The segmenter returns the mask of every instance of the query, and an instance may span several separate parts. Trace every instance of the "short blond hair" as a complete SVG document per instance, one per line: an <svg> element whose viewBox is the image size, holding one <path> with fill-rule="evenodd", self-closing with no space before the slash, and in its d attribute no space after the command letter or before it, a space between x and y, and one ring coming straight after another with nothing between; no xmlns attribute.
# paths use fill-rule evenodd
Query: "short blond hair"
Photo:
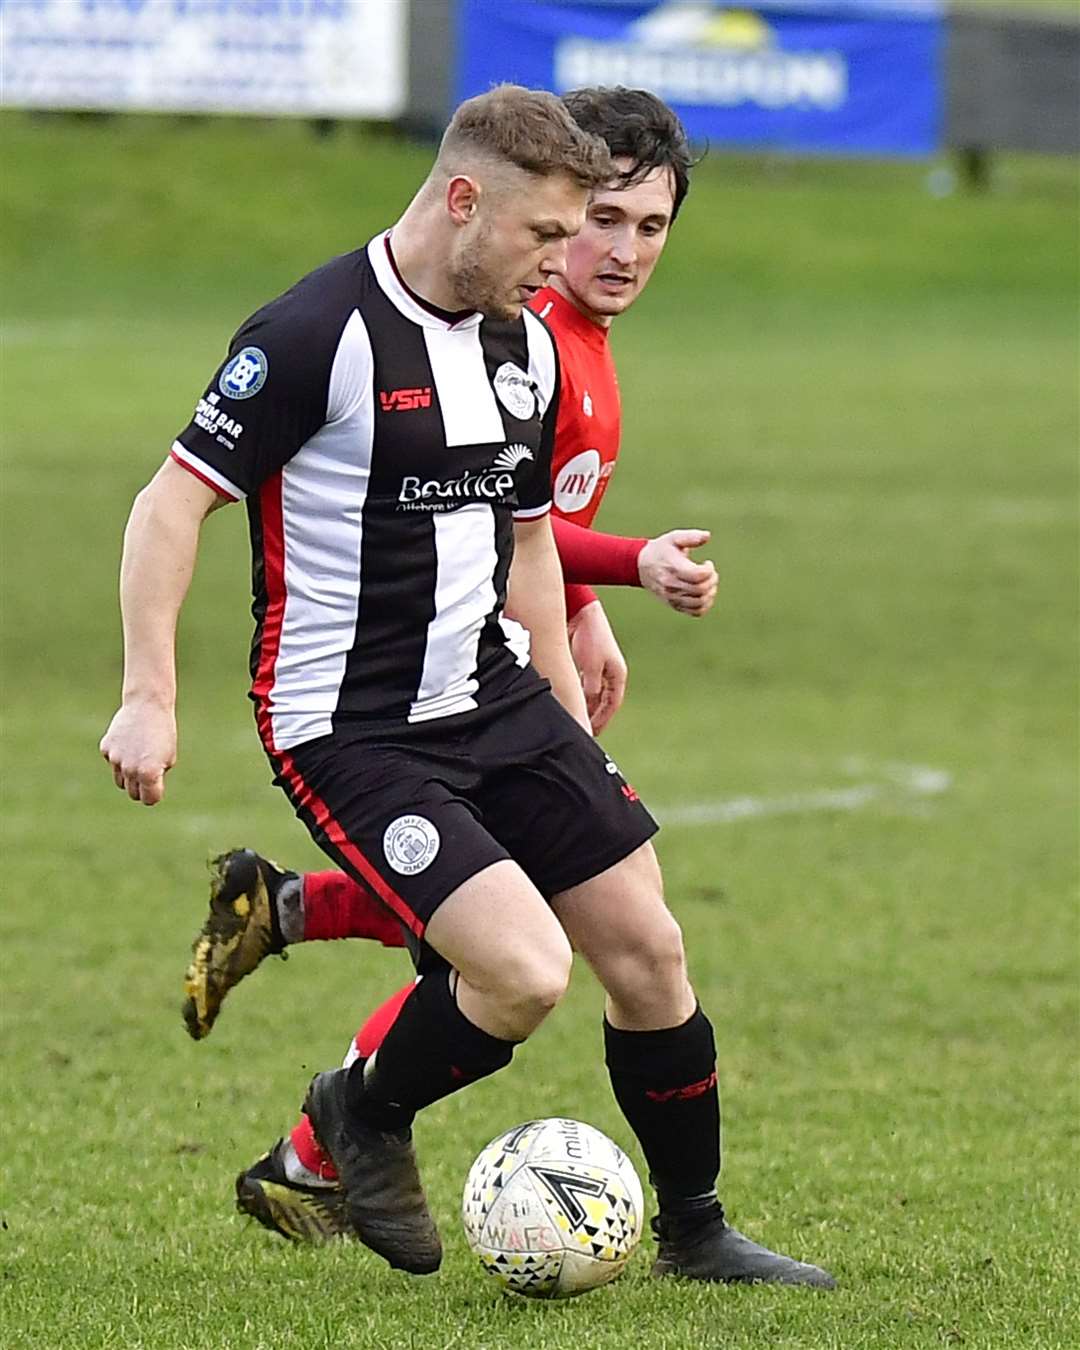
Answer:
<svg viewBox="0 0 1080 1350"><path fill-rule="evenodd" d="M459 105L441 141L437 163L444 171L455 172L455 160L472 152L510 163L538 177L567 174L585 188L597 188L618 175L607 146L601 138L581 129L560 99L548 91L528 89L514 84L501 84Z"/></svg>

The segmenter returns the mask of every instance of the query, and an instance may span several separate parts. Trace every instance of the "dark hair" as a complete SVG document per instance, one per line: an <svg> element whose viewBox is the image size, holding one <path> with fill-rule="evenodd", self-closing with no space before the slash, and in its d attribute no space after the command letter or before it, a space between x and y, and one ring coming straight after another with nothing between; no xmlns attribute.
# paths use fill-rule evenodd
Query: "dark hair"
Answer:
<svg viewBox="0 0 1080 1350"><path fill-rule="evenodd" d="M440 145L440 158L471 148L514 164L521 169L541 177L565 172L584 187L595 188L609 181L619 173L602 138L579 125L562 100L550 92L503 83L458 105Z"/></svg>
<svg viewBox="0 0 1080 1350"><path fill-rule="evenodd" d="M564 94L562 100L580 129L602 138L613 158L624 157L632 161L630 170L620 175L623 187L633 186L657 168L670 168L673 177L674 197L671 217L673 222L689 189L689 172L695 163L684 128L676 115L662 100L645 90L620 87L582 87Z"/></svg>

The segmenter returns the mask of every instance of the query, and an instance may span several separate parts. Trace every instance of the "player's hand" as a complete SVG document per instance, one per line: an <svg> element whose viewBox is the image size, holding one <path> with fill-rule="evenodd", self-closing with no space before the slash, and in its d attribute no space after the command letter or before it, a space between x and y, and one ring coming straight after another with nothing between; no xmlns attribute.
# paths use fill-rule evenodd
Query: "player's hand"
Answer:
<svg viewBox="0 0 1080 1350"><path fill-rule="evenodd" d="M702 617L714 604L719 580L717 570L711 561L697 562L689 556L690 551L707 543L711 537L708 531L678 528L647 542L639 554L638 569L642 585L676 611L694 617Z"/></svg>
<svg viewBox="0 0 1080 1350"><path fill-rule="evenodd" d="M628 676L627 665L601 604L594 600L582 608L568 622L568 632L572 656L579 672L593 734L598 735L608 724L621 705L625 696Z"/></svg>
<svg viewBox="0 0 1080 1350"><path fill-rule="evenodd" d="M117 711L99 745L100 752L111 766L116 786L128 793L132 800L151 806L160 801L164 794L164 776L176 761L177 739L175 715L172 709L159 703L127 701Z"/></svg>

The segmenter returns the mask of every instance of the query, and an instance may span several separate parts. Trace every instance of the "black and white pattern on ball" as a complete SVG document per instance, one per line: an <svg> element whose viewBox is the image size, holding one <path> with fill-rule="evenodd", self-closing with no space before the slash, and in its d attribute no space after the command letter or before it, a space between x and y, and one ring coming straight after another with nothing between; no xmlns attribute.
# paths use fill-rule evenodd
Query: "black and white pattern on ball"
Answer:
<svg viewBox="0 0 1080 1350"><path fill-rule="evenodd" d="M550 507L550 468L559 381L555 345L545 326L527 310L515 321L490 321L475 313L451 315L426 306L397 275L387 233L362 250L334 259L257 312L241 327L172 452L174 459L226 497L247 499L252 538L255 639L252 651L253 694L268 748L278 752L326 735L344 722L422 722L496 703L528 663L528 636L503 615L512 546L512 520L542 516Z"/></svg>
<svg viewBox="0 0 1080 1350"><path fill-rule="evenodd" d="M470 1170L463 1196L463 1220L468 1242L484 1268L507 1290L529 1297L569 1297L616 1279L640 1240L643 1221L643 1200L639 1179L625 1154L599 1131L570 1119L527 1122L493 1140L478 1156Z"/></svg>

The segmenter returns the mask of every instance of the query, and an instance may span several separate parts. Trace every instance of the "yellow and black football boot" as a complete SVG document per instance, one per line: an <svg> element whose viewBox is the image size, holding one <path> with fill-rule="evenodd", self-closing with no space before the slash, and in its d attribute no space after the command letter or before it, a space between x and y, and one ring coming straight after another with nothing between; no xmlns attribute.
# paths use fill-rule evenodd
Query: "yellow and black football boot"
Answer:
<svg viewBox="0 0 1080 1350"><path fill-rule="evenodd" d="M254 1218L265 1227L291 1241L320 1245L340 1238L357 1239L348 1218L345 1191L339 1186L306 1186L288 1179L284 1164L285 1139L279 1139L273 1148L236 1179L236 1201L238 1210Z"/></svg>
<svg viewBox="0 0 1080 1350"><path fill-rule="evenodd" d="M227 993L268 955L284 953L285 944L281 933L275 902L278 891L288 879L297 879L297 874L283 870L249 849L237 849L217 857L211 865L210 907L208 917L192 946L193 955L184 978L184 1000L182 1012L187 1031L197 1041L210 1033Z"/></svg>

